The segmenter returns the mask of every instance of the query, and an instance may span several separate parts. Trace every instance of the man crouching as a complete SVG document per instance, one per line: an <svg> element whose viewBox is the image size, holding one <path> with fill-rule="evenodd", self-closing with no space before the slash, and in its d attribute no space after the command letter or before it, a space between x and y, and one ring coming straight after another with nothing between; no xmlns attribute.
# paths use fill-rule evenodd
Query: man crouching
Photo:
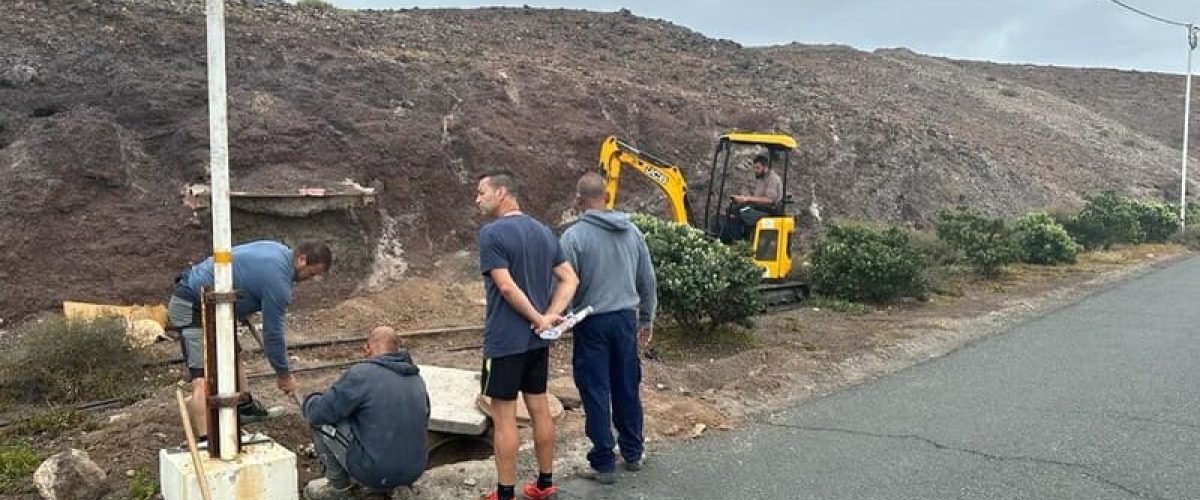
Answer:
<svg viewBox="0 0 1200 500"><path fill-rule="evenodd" d="M398 350L398 340L392 328L380 326L370 332L365 348L368 359L353 366L338 379L326 393L314 393L307 396L302 406L303 415L313 428L314 449L324 468L325 478L312 481L305 487L305 497L310 500L349 498L352 493L358 498L389 498L392 490L401 486L409 486L419 478L425 469L427 457L426 434L430 412L429 400L425 384L408 352ZM362 486L361 491L352 492L354 482Z"/></svg>

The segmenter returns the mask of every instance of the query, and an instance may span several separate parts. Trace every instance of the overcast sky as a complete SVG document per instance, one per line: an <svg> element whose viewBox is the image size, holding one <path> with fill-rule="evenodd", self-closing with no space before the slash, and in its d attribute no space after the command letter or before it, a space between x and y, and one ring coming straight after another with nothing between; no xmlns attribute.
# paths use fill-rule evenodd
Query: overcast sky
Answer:
<svg viewBox="0 0 1200 500"><path fill-rule="evenodd" d="M780 44L789 42L846 44L865 51L883 47L906 47L922 53L956 58L1069 66L1088 66L1184 73L1187 63L1186 29L1156 22L1124 9L1107 0L649 0L499 1L441 0L331 0L338 7L379 9L456 7L461 8L496 5L576 8L608 12L626 7L639 16L665 19L712 37L732 39L746 45ZM1200 0L1121 0L1154 15L1173 20L1200 24ZM1194 72L1200 72L1200 50L1193 61Z"/></svg>

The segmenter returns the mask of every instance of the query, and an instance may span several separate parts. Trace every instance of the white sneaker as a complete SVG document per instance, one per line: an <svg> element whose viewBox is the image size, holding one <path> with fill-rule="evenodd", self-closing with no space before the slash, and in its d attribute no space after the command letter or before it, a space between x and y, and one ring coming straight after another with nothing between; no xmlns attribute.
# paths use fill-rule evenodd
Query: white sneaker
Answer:
<svg viewBox="0 0 1200 500"><path fill-rule="evenodd" d="M352 498L352 493L353 485L351 484L343 488L336 488L330 484L328 478L318 478L307 483L304 489L304 497L308 500L339 500Z"/></svg>

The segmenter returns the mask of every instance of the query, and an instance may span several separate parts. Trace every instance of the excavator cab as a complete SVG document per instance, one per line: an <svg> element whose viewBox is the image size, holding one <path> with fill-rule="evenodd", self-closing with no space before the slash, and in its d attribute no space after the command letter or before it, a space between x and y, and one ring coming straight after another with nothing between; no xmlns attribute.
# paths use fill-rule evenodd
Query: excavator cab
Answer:
<svg viewBox="0 0 1200 500"><path fill-rule="evenodd" d="M787 135L736 132L721 136L714 151L700 228L712 236L727 242L743 240L750 242L756 264L764 269L763 278L770 280L785 280L791 271L790 241L795 228L795 218L787 214L786 206L792 202L788 187L790 153L795 150L796 141ZM731 168L746 163L757 155L765 156L770 170L778 174L782 182L782 197L775 203L750 205L737 203L732 198L738 193L736 177L731 179ZM734 171L732 175L747 175Z"/></svg>

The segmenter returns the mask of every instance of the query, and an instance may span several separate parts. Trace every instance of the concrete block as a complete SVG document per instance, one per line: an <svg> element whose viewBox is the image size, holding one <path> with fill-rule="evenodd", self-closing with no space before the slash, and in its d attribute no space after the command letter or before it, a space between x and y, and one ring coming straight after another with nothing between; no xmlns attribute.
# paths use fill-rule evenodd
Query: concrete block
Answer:
<svg viewBox="0 0 1200 500"><path fill-rule="evenodd" d="M421 365L420 370L430 396L431 410L429 430L438 432L476 436L484 434L488 427L488 417L476 407L476 398L480 393L479 373L476 371Z"/></svg>
<svg viewBox="0 0 1200 500"><path fill-rule="evenodd" d="M298 500L299 494L296 455L273 441L267 440L244 445L242 454L236 460L227 462L209 458L206 451L201 452L202 465L213 499L262 500ZM202 500L197 474L190 455L186 449L162 449L160 453L160 470L161 490L164 500Z"/></svg>

